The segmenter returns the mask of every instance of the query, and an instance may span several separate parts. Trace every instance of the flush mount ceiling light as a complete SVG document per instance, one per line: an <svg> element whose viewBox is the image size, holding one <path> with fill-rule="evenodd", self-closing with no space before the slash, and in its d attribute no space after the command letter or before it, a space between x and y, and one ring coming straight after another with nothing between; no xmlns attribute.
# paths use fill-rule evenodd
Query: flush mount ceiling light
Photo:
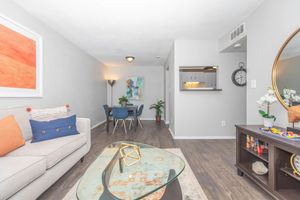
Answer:
<svg viewBox="0 0 300 200"><path fill-rule="evenodd" d="M242 44L241 46L241 43L236 43L235 45L234 43L234 48L241 48Z"/></svg>
<svg viewBox="0 0 300 200"><path fill-rule="evenodd" d="M125 59L130 63L132 63L134 61L135 57L131 56L126 56Z"/></svg>

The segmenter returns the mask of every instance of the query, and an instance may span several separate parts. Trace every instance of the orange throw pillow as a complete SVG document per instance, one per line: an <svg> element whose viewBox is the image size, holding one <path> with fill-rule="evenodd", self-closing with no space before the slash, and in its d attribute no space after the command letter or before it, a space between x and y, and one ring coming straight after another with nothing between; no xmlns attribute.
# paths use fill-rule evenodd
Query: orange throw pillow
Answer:
<svg viewBox="0 0 300 200"><path fill-rule="evenodd" d="M1 120L0 121L0 157L5 155L10 152L24 145L25 143L25 141L21 132L21 130L14 116L12 115L9 116Z"/></svg>

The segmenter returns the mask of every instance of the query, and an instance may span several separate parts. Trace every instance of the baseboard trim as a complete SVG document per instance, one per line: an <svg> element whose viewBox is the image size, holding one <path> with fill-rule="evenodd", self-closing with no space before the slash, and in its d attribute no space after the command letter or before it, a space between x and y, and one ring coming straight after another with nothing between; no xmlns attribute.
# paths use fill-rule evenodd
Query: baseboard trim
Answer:
<svg viewBox="0 0 300 200"><path fill-rule="evenodd" d="M139 119L143 120L156 121L156 118L141 118ZM160 120L165 122L165 124L169 124L169 121L166 121L163 119Z"/></svg>
<svg viewBox="0 0 300 200"><path fill-rule="evenodd" d="M91 131L92 130L98 127L99 126L100 126L105 123L106 123L106 120L102 121L98 123L91 127ZM141 118L141 120L147 120L154 121L157 119L153 118ZM131 119L125 119L129 121ZM169 123L164 123L167 124ZM164 121L163 119L162 121Z"/></svg>
<svg viewBox="0 0 300 200"><path fill-rule="evenodd" d="M91 127L91 131L92 130L98 127L106 122L106 120L103 121L98 123Z"/></svg>
<svg viewBox="0 0 300 200"><path fill-rule="evenodd" d="M139 118L142 120L151 120L152 121L156 119L154 118Z"/></svg>
<svg viewBox="0 0 300 200"><path fill-rule="evenodd" d="M234 136L174 136L173 134L173 138L176 139L181 139L185 140L194 139L204 140L215 139L236 139L236 137Z"/></svg>
<svg viewBox="0 0 300 200"><path fill-rule="evenodd" d="M175 135L173 131L172 132L171 128L168 128L168 129L171 134L173 138L174 139L175 139Z"/></svg>

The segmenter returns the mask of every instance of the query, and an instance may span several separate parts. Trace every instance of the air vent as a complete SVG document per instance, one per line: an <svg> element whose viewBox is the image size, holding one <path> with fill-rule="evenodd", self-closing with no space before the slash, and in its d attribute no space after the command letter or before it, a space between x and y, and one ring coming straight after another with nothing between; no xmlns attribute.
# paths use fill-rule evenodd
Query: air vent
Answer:
<svg viewBox="0 0 300 200"><path fill-rule="evenodd" d="M230 33L230 39L231 41L236 39L237 38L245 32L245 23L243 23L236 28Z"/></svg>

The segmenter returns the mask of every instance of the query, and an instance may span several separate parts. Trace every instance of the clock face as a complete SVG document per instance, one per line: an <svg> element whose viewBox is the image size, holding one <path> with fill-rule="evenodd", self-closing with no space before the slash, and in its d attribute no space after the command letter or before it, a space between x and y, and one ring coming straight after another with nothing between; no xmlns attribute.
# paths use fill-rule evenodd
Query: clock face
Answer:
<svg viewBox="0 0 300 200"><path fill-rule="evenodd" d="M245 86L247 81L247 74L245 69L241 68L236 70L235 70L232 75L232 80L235 85L240 86Z"/></svg>

